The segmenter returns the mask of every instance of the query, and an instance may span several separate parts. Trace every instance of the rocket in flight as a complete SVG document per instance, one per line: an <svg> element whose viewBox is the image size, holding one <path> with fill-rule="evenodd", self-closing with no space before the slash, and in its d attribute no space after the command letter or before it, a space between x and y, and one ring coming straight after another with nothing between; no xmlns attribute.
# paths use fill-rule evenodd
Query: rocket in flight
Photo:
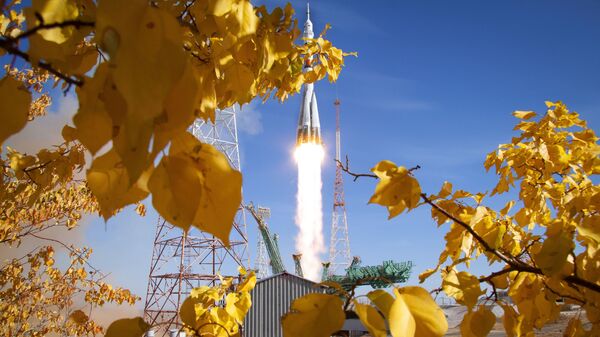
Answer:
<svg viewBox="0 0 600 337"><path fill-rule="evenodd" d="M302 98L298 123L297 132L297 139L296 144L311 143L322 144L319 117L316 95L314 89L314 83L305 83L302 93ZM314 38L313 26L310 20L310 11L307 3L307 20L304 25L303 38ZM312 68L311 64L307 63L304 67L304 71L311 70Z"/></svg>

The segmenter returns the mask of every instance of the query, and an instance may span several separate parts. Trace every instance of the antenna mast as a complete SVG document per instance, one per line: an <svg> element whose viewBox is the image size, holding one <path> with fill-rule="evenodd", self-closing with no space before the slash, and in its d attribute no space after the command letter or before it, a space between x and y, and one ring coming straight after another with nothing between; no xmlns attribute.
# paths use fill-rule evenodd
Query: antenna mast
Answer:
<svg viewBox="0 0 600 337"><path fill-rule="evenodd" d="M329 258L330 266L328 271L330 275L345 274L345 269L349 267L352 260L350 249L346 209L343 184L343 171L340 163L341 151L340 126L340 100L336 99L334 103L336 114L336 172L334 186L334 197Z"/></svg>

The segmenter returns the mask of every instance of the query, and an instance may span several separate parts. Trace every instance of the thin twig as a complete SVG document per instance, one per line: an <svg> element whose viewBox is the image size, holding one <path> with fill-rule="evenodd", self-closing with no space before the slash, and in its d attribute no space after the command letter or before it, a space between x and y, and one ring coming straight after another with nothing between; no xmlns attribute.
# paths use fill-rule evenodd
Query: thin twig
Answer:
<svg viewBox="0 0 600 337"><path fill-rule="evenodd" d="M4 49L7 53L31 63L31 59L29 55L18 48L18 42L22 39L26 38L36 33L41 30L70 27L80 28L81 27L94 27L96 23L77 20L68 20L61 22L51 23L47 24L43 22L43 19L39 13L35 13L40 23L40 24L13 37L4 37L0 39L0 48ZM45 61L38 61L36 64L38 67L47 71L59 78L63 80L70 85L75 85L80 86L84 84L82 79L64 74Z"/></svg>
<svg viewBox="0 0 600 337"><path fill-rule="evenodd" d="M54 239L46 237L40 236L36 234L31 233L30 235L41 240L44 240L57 243L61 245L66 249L77 256L79 258L83 260L87 266L91 268L94 272L99 274L103 279L103 273L102 273L88 262L87 259L73 249L72 247L68 246L64 243L59 240Z"/></svg>
<svg viewBox="0 0 600 337"><path fill-rule="evenodd" d="M78 29L81 27L95 27L95 22L89 22L77 20L65 20L67 21L51 23L47 24L43 23L32 28L19 34L14 37L7 38L7 40L13 41L17 41L24 38L28 37L36 33L40 30L59 28L74 27Z"/></svg>
<svg viewBox="0 0 600 337"><path fill-rule="evenodd" d="M67 83L73 85L82 86L84 82L83 80L76 77L72 77L64 74L55 68L50 64L44 61L38 61L35 65L40 68L45 70L59 78L63 80ZM0 39L0 48L4 49L8 53L15 56L19 57L26 61L31 63L30 56L26 53L20 50L7 40Z"/></svg>
<svg viewBox="0 0 600 337"><path fill-rule="evenodd" d="M485 251L494 255L507 264L510 269L520 272L525 272L542 276L546 276L540 268L530 265L511 255L500 251L491 247L479 234L475 232L471 226L451 214L428 198L426 194L422 192L421 198L426 203L447 217L455 223L463 228L482 246ZM575 274L564 277L563 280L574 285L578 285L593 291L600 293L600 285L594 282L583 279ZM346 157L346 163L345 167L338 159L336 161L343 171L354 177L355 182L360 177L379 178L373 174L367 174L355 173L350 171L348 157ZM493 274L480 280L480 282L485 281L490 281L492 276L498 276ZM506 269L496 273L507 273ZM420 168L418 166L408 171Z"/></svg>
<svg viewBox="0 0 600 337"><path fill-rule="evenodd" d="M349 168L349 160L347 155L346 157L346 165L344 166L340 160L336 159L335 160L337 164L341 167L343 171L350 175L354 177L355 182L358 178L363 177L378 178L377 176L373 174L369 174L355 173L351 172Z"/></svg>

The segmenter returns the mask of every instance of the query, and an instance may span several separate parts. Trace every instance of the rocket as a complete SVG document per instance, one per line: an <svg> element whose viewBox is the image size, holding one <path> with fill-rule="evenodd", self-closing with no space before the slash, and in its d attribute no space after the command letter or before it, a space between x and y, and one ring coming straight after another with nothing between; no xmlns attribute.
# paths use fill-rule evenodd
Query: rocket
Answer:
<svg viewBox="0 0 600 337"><path fill-rule="evenodd" d="M314 88L314 83L306 83L303 88L301 105L300 110L297 131L297 139L296 144L299 145L303 143L311 143L322 144L321 136L319 116L316 96ZM314 38L313 26L310 20L310 11L308 3L307 6L307 19L304 25L303 38ZM304 72L312 69L311 63L307 63L304 67Z"/></svg>

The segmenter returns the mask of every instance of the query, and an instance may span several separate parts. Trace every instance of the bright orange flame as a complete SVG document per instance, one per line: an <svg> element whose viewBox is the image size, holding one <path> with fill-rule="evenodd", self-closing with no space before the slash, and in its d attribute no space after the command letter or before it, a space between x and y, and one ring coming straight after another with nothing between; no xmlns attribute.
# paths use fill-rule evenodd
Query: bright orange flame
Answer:
<svg viewBox="0 0 600 337"><path fill-rule="evenodd" d="M319 256L324 250L324 246L322 230L323 225L322 220L322 194L321 166L324 156L323 146L321 144L309 143L303 143L298 146L295 151L295 156L298 167L298 186L297 199L296 224L300 230L296 238L296 248L302 255L302 265L304 277L314 281L319 281L320 277L321 261Z"/></svg>

